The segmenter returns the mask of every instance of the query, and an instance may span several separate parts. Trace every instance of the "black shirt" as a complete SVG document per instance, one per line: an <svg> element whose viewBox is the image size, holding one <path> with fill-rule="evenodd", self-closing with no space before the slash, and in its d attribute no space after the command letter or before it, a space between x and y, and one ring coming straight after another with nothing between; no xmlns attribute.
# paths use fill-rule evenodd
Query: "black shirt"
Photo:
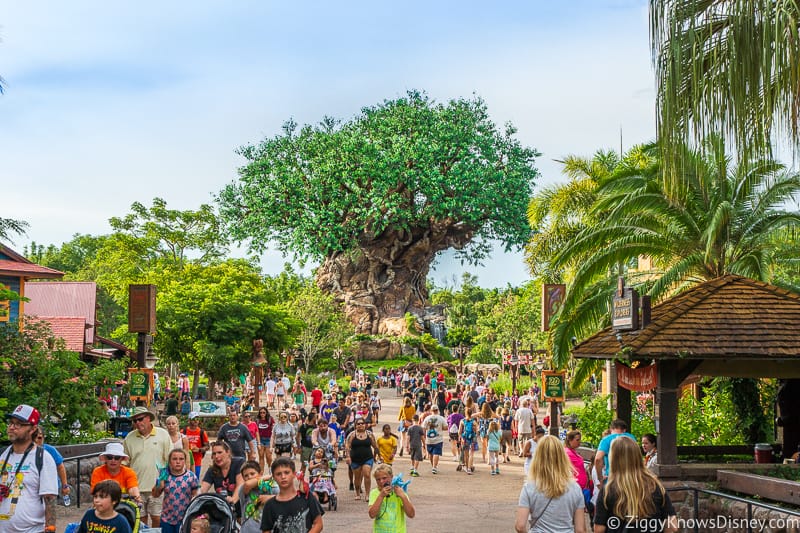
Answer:
<svg viewBox="0 0 800 533"><path fill-rule="evenodd" d="M652 496L655 507L655 513L647 517L636 518L624 517L616 517L613 511L617 499L613 491L608 494L607 503L605 496L606 487L604 485L598 495L595 511L594 524L606 526L608 533L620 532L631 533L657 533L663 529L653 529L653 523L661 525L666 523L667 518L676 514L670 499L666 491L662 496L661 489L657 487ZM648 521L648 519L658 519L658 521ZM612 517L617 519L608 521Z"/></svg>
<svg viewBox="0 0 800 533"><path fill-rule="evenodd" d="M201 481L209 483L214 487L216 493L226 490L228 495L233 495L236 487L236 477L239 474L244 463L244 459L233 457L231 461L231 466L227 476L221 476L215 467L209 468Z"/></svg>
<svg viewBox="0 0 800 533"><path fill-rule="evenodd" d="M299 495L288 501L280 501L276 498L272 498L265 503L261 523L261 530L276 533L286 533L305 532L309 531L317 517L325 514L318 501L314 496L307 497Z"/></svg>

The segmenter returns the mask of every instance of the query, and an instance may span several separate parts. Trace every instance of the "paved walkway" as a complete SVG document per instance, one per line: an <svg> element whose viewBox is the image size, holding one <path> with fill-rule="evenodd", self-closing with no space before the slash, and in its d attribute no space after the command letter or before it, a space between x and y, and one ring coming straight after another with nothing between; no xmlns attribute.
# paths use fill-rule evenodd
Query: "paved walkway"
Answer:
<svg viewBox="0 0 800 533"><path fill-rule="evenodd" d="M447 440L441 464L437 475L431 474L429 464L420 468L420 477L412 479L409 489L409 494L416 509L416 517L408 522L408 531L431 532L470 531L512 531L519 491L523 481L522 460L514 456L511 462L504 465L499 476L491 476L487 465L480 463L480 452L476 452L476 471L472 476L456 470L457 463L452 460ZM362 501L354 501L354 492L348 490L348 486L345 463L341 463L336 475L339 499L338 511L326 511L323 519L325 531L346 531L350 533L364 533L372 531L372 522L367 515L367 504ZM401 401L395 397L394 389L380 389L383 408L380 418L381 423L390 423L395 427ZM83 513L88 508L85 503L82 509L58 507L58 532L64 531L66 523L79 520ZM410 460L405 456L397 458L394 464L395 473L402 472L406 478L410 467Z"/></svg>

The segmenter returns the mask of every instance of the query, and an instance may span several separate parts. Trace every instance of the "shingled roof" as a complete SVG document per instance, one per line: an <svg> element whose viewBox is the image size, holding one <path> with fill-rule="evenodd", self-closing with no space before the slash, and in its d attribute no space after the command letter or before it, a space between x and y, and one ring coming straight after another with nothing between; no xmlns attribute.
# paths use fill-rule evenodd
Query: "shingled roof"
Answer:
<svg viewBox="0 0 800 533"><path fill-rule="evenodd" d="M773 285L734 275L728 275L700 284L652 308L651 323L639 330L617 332L608 327L576 346L572 352L576 358L615 359L624 346L630 358L647 359L750 359L791 360L800 357L800 295Z"/></svg>

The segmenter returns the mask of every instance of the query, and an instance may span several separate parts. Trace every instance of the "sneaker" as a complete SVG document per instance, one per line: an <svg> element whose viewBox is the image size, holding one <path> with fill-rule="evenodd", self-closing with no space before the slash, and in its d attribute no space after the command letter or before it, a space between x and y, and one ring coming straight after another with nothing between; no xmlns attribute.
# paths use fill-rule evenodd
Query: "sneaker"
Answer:
<svg viewBox="0 0 800 533"><path fill-rule="evenodd" d="M468 475L472 475L473 474L472 470L468 469L466 469L466 471Z"/></svg>
<svg viewBox="0 0 800 533"><path fill-rule="evenodd" d="M463 467L463 465L459 464L456 469L456 471L462 471Z"/></svg>
<svg viewBox="0 0 800 533"><path fill-rule="evenodd" d="M411 477L419 477L419 473L415 470L412 470L410 474Z"/></svg>
<svg viewBox="0 0 800 533"><path fill-rule="evenodd" d="M434 474L438 474L438 470L436 468L432 468L431 473Z"/></svg>
<svg viewBox="0 0 800 533"><path fill-rule="evenodd" d="M491 475L493 476L497 474L496 473L495 471L491 471Z"/></svg>

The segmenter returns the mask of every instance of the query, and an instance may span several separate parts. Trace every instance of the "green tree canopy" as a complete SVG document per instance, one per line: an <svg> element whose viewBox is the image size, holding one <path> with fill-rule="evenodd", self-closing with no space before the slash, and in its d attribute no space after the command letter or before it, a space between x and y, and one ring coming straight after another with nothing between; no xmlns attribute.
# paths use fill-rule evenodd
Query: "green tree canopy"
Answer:
<svg viewBox="0 0 800 533"><path fill-rule="evenodd" d="M380 333L384 317L401 320L407 311L419 313L428 298L425 283L430 264L438 252L454 247L462 258L476 262L484 258L496 241L509 248L522 247L531 234L524 214L537 172L533 165L537 151L520 145L510 124L501 131L492 123L482 99L457 99L441 105L420 92L409 92L406 96L365 109L347 123L325 118L319 125L300 127L289 121L281 134L240 150L249 163L239 170L240 178L219 193L221 212L236 239L249 239L254 249L262 249L273 241L281 250L324 262L317 272L317 283L345 303L345 314L357 325L359 333Z"/></svg>

